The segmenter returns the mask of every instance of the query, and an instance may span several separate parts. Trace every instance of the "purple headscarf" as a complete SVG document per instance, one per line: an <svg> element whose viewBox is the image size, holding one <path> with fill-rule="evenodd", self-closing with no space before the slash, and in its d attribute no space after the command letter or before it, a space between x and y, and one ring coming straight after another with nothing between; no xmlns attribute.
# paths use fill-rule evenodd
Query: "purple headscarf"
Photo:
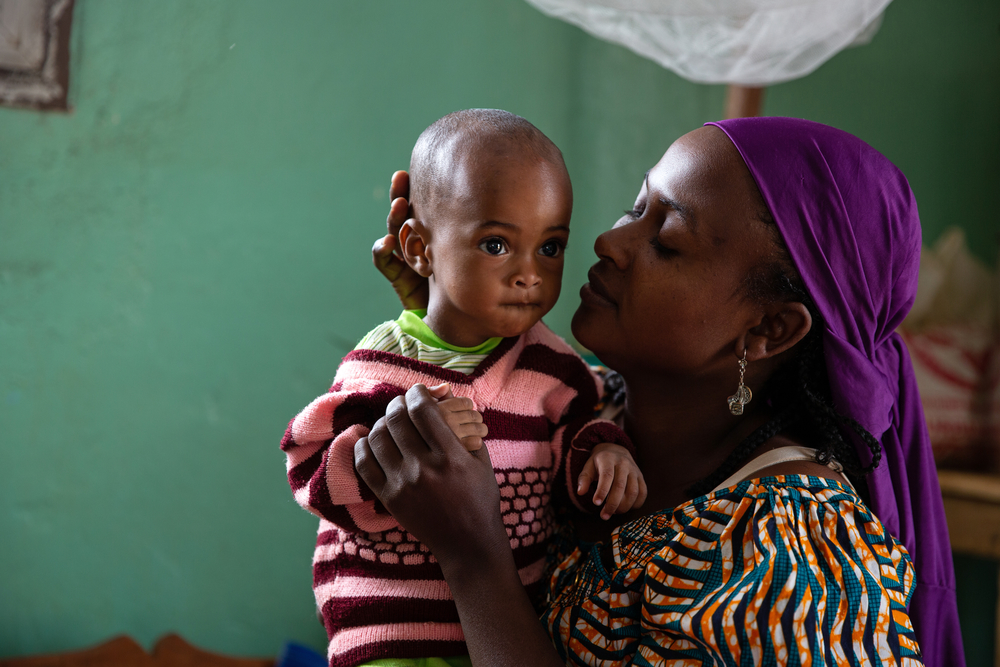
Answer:
<svg viewBox="0 0 1000 667"><path fill-rule="evenodd" d="M904 175L887 158L853 135L812 121L764 116L708 123L721 129L738 149L758 185L807 288L826 324L823 341L833 403L839 412L855 419L882 442L883 461L867 479L873 510L888 530L904 544L913 559L918 579L909 612L927 666L965 665L955 597L954 572L941 494L924 417L909 355L896 330L915 300L921 244L921 231L915 199ZM867 448L858 446L862 462L872 460Z"/></svg>

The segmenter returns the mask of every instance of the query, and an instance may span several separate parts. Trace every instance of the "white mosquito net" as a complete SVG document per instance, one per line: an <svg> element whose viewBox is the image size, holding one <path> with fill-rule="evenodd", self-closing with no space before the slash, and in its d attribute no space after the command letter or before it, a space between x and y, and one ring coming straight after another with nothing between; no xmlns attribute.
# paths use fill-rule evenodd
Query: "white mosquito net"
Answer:
<svg viewBox="0 0 1000 667"><path fill-rule="evenodd" d="M845 47L869 42L879 28L882 12L891 0L526 0L543 12L578 26L596 37L625 46L690 80L705 83L728 83L749 86L764 86L794 79L808 74Z"/></svg>

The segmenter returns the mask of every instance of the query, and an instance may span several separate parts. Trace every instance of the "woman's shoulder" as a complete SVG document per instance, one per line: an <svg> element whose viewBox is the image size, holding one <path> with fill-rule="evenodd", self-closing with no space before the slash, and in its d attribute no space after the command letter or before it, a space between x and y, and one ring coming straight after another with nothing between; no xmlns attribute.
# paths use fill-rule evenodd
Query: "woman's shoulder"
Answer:
<svg viewBox="0 0 1000 667"><path fill-rule="evenodd" d="M635 637L635 641L620 652L662 657L690 650L692 659L705 664L743 662L732 656L745 652L781 664L781 651L797 651L802 664L811 664L815 655L828 664L871 664L887 650L905 664L920 664L920 655L906 611L914 589L914 571L908 555L849 487L833 479L796 475L752 479L620 526L612 538L613 564L602 564L599 545L572 553L551 581L557 594L545 614L555 636L570 627L608 652L613 646L602 643L610 628L628 625L616 638ZM878 635L878 648L865 638ZM566 650L578 650L572 636Z"/></svg>
<svg viewBox="0 0 1000 667"><path fill-rule="evenodd" d="M898 566L908 566L910 558L904 547L890 534L853 489L835 479L803 475L783 475L751 479L691 500L669 510L654 513L621 526L613 537L615 565L619 567L641 567L651 561L671 561L683 552L687 558L716 558L719 551L771 550L764 562L773 563L801 550L821 549L831 559L834 551L852 554L851 558L876 550Z"/></svg>

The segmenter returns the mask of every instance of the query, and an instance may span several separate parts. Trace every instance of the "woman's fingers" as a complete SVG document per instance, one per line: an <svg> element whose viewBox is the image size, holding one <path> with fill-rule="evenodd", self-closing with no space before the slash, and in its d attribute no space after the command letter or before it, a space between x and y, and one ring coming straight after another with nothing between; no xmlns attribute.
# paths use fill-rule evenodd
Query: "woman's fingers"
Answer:
<svg viewBox="0 0 1000 667"><path fill-rule="evenodd" d="M391 202L400 198L409 199L409 174L404 169L394 172L391 178L390 189L389 193Z"/></svg>
<svg viewBox="0 0 1000 667"><path fill-rule="evenodd" d="M372 491L378 495L386 483L386 476L369 445L367 435L356 441L354 448L354 461L357 472Z"/></svg>
<svg viewBox="0 0 1000 667"><path fill-rule="evenodd" d="M388 438L393 442L402 463L402 459L413 459L419 461L427 452L430 447L422 435L415 426L412 419L409 392L403 396L399 396L392 400L387 407L384 419L387 430ZM424 385L414 385L423 389L423 394L432 405L433 410L440 418L440 412L437 408L437 401L432 398ZM450 434L450 429L446 424L446 428Z"/></svg>
<svg viewBox="0 0 1000 667"><path fill-rule="evenodd" d="M409 205L408 200L402 197L391 200L390 211L387 217L387 234L392 236L398 239L398 234L403 224L409 217ZM397 248L397 254L401 255L402 251Z"/></svg>
<svg viewBox="0 0 1000 667"><path fill-rule="evenodd" d="M395 437L390 428L390 414L398 414L401 410L405 415L405 405L402 398L397 396L387 405L386 416L377 421L367 437L369 447L383 470L390 474L392 470L398 469L401 465L403 457L395 441Z"/></svg>
<svg viewBox="0 0 1000 667"><path fill-rule="evenodd" d="M429 287L427 279L420 275L402 259L398 249L399 243L397 238L392 234L388 234L374 242L372 250L373 263L377 269L391 284L405 309L415 309L426 308L428 303ZM391 212L389 224L391 229L393 216ZM404 202L403 208L405 211L405 200L396 200ZM394 202L394 209L398 203Z"/></svg>
<svg viewBox="0 0 1000 667"><path fill-rule="evenodd" d="M394 284L398 280L400 275L408 266L394 251L398 243L396 237L392 235L387 235L384 237L377 239L373 245L372 252L374 265L384 277Z"/></svg>

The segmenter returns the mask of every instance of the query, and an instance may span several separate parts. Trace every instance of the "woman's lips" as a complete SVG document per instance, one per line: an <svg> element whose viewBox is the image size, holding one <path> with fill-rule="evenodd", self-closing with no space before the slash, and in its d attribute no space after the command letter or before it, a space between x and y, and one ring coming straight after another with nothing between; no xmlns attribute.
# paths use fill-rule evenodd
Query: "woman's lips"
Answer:
<svg viewBox="0 0 1000 667"><path fill-rule="evenodd" d="M616 302L612 299L603 283L595 273L593 269L588 272L588 280L590 281L582 286L580 292L581 299L589 304L606 307L617 307Z"/></svg>

